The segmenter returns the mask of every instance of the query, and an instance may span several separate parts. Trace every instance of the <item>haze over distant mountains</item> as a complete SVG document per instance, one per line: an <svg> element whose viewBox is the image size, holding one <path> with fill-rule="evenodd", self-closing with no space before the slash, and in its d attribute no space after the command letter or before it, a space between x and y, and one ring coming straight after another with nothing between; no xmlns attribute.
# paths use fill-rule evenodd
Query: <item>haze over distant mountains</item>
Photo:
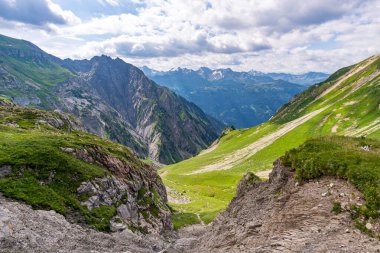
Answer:
<svg viewBox="0 0 380 253"><path fill-rule="evenodd" d="M310 85L324 81L328 76L328 74L317 72L310 72L302 74L274 73L265 73L252 70L248 72L237 72L230 69L219 69L213 70L207 67L203 67L197 70L193 70L184 68L179 68L167 71L157 71L145 66L141 68L147 76L159 84L165 86L199 106L205 112L226 124L241 128L250 127L264 122L273 116L280 106L289 101L292 97L305 89Z"/></svg>

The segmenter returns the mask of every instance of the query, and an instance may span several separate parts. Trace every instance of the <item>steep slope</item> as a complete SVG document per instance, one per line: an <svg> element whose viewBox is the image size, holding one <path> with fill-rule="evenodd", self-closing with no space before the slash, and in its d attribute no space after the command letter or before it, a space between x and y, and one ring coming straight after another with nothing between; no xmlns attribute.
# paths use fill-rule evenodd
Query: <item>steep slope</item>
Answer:
<svg viewBox="0 0 380 253"><path fill-rule="evenodd" d="M82 61L62 60L44 52L29 42L14 39L4 36L0 36L0 95L6 96L19 105L35 107L52 110L58 109L76 115L82 122L87 131L129 146L142 157L148 157L162 163L172 163L192 156L207 146L217 138L217 134L224 125L204 114L198 107L191 103L149 80L139 69L118 59L114 59L104 56Z"/></svg>
<svg viewBox="0 0 380 253"><path fill-rule="evenodd" d="M273 171L268 181L263 182L251 173L247 174L238 185L237 194L226 210L215 219L211 226L206 227L204 232L196 239L190 234L183 233L183 238L172 247L180 252L364 252L375 252L380 250L380 240L370 238L379 234L379 224L378 213L380 206L378 191L380 190L377 182L380 176L380 142L371 140L330 137L308 141L300 147L275 162Z"/></svg>
<svg viewBox="0 0 380 253"><path fill-rule="evenodd" d="M355 65L339 70L323 83L315 85L297 96L286 105L268 122L253 128L241 130L235 130L221 137L219 141L196 157L174 165L166 167L161 171L165 182L173 191L181 192L186 191L184 196L190 200L185 204L175 204L176 208L181 212L199 213L204 220L208 221L227 205L234 195L235 186L244 173L251 171L263 176L268 175L273 161L278 157L282 156L288 150L299 145L309 138L328 135L363 136L380 139L380 56L376 55Z"/></svg>
<svg viewBox="0 0 380 253"><path fill-rule="evenodd" d="M289 101L291 97L305 89L304 86L280 80L275 80L263 73L259 75L253 75L249 72L236 72L229 69L221 69L213 70L203 67L196 71L188 69L179 68L175 70L164 72L157 72L144 66L143 70L146 75L159 84L167 87L199 106L205 112L228 125L232 125L238 128L242 128L251 127L266 121L277 111L280 106Z"/></svg>
<svg viewBox="0 0 380 253"><path fill-rule="evenodd" d="M149 156L157 159L162 162L169 163L178 161L197 153L212 142L216 137L216 131L211 120L197 107L171 92L166 88L160 87L144 76L141 70L118 59L113 60L109 57L104 56L100 57L95 57L89 61L82 62L74 61L65 61L65 65L69 66L82 76L87 83L89 83L99 97L113 108L117 108L118 113L128 122L130 122L136 131L149 145Z"/></svg>
<svg viewBox="0 0 380 253"><path fill-rule="evenodd" d="M52 210L64 216L69 222L79 224L84 227L90 227L102 231L121 231L126 229L137 230L143 233L163 234L172 230L169 208L167 204L166 192L161 180L154 169L142 162L125 147L100 138L94 135L79 131L81 127L77 120L63 113L43 111L29 108L19 107L0 99L0 193L8 198L21 201L37 209ZM12 226L5 224L1 231L7 235L12 232Z"/></svg>

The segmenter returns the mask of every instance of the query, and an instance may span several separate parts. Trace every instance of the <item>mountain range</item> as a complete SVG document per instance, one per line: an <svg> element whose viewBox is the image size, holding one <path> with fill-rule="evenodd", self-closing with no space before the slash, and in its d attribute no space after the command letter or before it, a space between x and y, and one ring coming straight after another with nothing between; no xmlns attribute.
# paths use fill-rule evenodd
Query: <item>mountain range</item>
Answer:
<svg viewBox="0 0 380 253"><path fill-rule="evenodd" d="M319 72L309 72L301 74L295 74L285 73L277 72L279 73L273 72L266 73L252 70L248 72L254 76L268 76L276 80L282 80L293 83L305 86L310 86L314 84L322 82L327 79L330 75L325 73Z"/></svg>
<svg viewBox="0 0 380 253"><path fill-rule="evenodd" d="M94 57L89 60L62 60L44 52L31 43L2 36L0 42L0 246L7 252L170 252L174 253L223 252L372 252L380 251L380 242L377 238L380 233L380 55L375 55L358 63L338 70L322 82L312 85L280 107L271 119L257 126L241 129L227 127L216 137L223 125L196 106L168 89L160 86L146 77L141 70L121 60L103 56ZM231 70L215 71L202 68L204 79L232 90L240 82L250 86L252 81L267 83L297 85L270 77L243 73L237 74ZM159 168L146 157L170 163L191 156L211 142L210 146L195 156L178 163ZM129 148L106 138L126 144Z"/></svg>
<svg viewBox="0 0 380 253"><path fill-rule="evenodd" d="M230 69L219 69L213 70L207 67L203 67L197 70L193 70L184 68L179 68L168 71L156 71L145 66L141 68L147 76L159 84L169 88L185 98L199 106L203 111L227 125L231 125L237 128L245 128L254 126L266 121L273 116L280 106L289 101L292 97L305 89L312 84L324 81L329 75L317 72L311 72L299 75L282 73L266 73L255 71L241 72L237 72Z"/></svg>
<svg viewBox="0 0 380 253"><path fill-rule="evenodd" d="M10 99L18 105L68 112L78 117L82 122L86 130L126 145L142 157L148 158L161 163L172 163L193 156L213 142L224 126L219 122L206 114L194 104L187 101L167 88L158 85L146 77L140 69L119 59L115 59L105 56L94 57L90 60L62 60L43 51L35 45L27 41L19 40L0 35L0 95Z"/></svg>

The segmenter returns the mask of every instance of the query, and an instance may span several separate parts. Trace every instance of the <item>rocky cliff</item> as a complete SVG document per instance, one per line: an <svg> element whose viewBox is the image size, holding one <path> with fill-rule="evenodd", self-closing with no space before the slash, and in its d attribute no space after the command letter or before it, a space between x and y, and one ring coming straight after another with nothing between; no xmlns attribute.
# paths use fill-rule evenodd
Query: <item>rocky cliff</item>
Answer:
<svg viewBox="0 0 380 253"><path fill-rule="evenodd" d="M362 194L356 189L345 181L334 178L324 178L300 185L295 181L291 170L277 163L268 182L259 182L252 178L240 183L242 187L238 188L238 193L225 212L219 216L197 244L194 249L188 249L188 252L355 252L380 250L380 242L376 239L374 240L356 228L351 218L350 212L344 211L337 215L332 212L334 202L338 201L350 204L363 204ZM325 196L325 192L330 192L330 196Z"/></svg>
<svg viewBox="0 0 380 253"><path fill-rule="evenodd" d="M166 163L170 163L181 160L197 153L212 142L216 138L216 134L220 129L220 124L203 113L199 108L176 95L166 88L157 85L146 77L142 71L132 65L127 64L120 59L111 59L110 57L102 56L93 58L89 61L74 61L66 60L64 65L81 75L82 79L88 83L96 97L98 97L109 106L116 109L121 118L130 123L130 125L148 145L149 156L159 161ZM109 117L109 114L102 113L104 118ZM73 93L69 98L76 97ZM117 134L114 138L118 138Z"/></svg>

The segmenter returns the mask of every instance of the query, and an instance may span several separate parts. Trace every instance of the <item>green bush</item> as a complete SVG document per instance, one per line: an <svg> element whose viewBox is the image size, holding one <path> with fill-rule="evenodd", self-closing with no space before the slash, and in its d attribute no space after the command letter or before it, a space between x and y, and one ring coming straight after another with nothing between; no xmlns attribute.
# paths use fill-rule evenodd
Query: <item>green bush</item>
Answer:
<svg viewBox="0 0 380 253"><path fill-rule="evenodd" d="M340 203L338 202L334 202L333 205L332 212L337 215L341 213L342 212L342 208Z"/></svg>

